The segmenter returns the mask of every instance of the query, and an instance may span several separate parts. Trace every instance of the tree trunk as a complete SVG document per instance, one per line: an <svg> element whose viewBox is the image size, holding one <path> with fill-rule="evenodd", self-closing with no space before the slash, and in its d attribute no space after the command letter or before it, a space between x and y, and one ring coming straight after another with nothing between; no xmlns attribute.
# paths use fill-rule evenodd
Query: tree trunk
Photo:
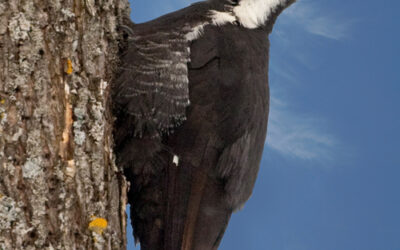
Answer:
<svg viewBox="0 0 400 250"><path fill-rule="evenodd" d="M0 0L0 249L125 249L125 226L126 184L122 175L115 166L112 148L111 124L112 120L108 107L108 84L117 60L116 54L118 49L116 28L129 9L127 0Z"/></svg>

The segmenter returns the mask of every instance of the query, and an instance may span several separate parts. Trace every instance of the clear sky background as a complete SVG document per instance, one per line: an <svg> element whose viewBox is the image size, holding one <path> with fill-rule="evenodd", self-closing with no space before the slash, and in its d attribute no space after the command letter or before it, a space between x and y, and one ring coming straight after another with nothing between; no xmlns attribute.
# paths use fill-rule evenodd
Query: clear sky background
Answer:
<svg viewBox="0 0 400 250"><path fill-rule="evenodd" d="M400 15L400 0L300 0L279 17L271 37L270 66L271 112L266 145L259 175L253 195L242 210L233 215L220 249L228 250L400 250ZM132 18L135 22L143 22L186 6L195 1L183 0L131 0ZM129 235L128 249L134 249L132 236Z"/></svg>

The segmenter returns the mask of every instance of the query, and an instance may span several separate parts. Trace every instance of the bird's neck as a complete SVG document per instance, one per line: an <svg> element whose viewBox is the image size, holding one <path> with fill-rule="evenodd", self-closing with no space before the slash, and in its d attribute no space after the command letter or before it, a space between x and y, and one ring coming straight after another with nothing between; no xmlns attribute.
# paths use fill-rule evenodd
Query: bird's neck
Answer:
<svg viewBox="0 0 400 250"><path fill-rule="evenodd" d="M233 8L233 12L236 17L241 25L247 28L254 29L266 24L268 19L278 6L280 6L285 0L243 0L239 2L239 5Z"/></svg>
<svg viewBox="0 0 400 250"><path fill-rule="evenodd" d="M214 24L220 24L231 23L235 21L239 22L241 26L250 29L254 29L266 25L269 20L275 12L277 8L285 4L288 0L241 0L237 6L231 6L227 12L222 12L216 11L212 13L212 17Z"/></svg>

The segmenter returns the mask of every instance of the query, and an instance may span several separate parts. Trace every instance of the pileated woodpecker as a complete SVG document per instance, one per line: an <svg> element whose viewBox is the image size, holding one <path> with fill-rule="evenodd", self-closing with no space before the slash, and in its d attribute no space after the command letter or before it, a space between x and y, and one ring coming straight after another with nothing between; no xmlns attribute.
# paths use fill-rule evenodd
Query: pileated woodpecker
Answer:
<svg viewBox="0 0 400 250"><path fill-rule="evenodd" d="M278 15L296 0L211 0L198 3L143 24L128 23L125 28L126 44L121 57L121 67L113 88L114 113L116 117L114 132L117 164L124 168L125 174L131 185L128 195L135 238L140 242L142 249L159 250L217 249L232 213L243 205L251 195L258 171L266 135L269 104L268 70L269 52L268 36Z"/></svg>

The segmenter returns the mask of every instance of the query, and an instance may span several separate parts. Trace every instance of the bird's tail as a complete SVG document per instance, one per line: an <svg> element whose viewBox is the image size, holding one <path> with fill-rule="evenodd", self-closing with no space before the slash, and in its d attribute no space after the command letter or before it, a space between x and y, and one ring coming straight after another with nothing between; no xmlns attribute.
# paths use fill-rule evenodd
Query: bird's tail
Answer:
<svg viewBox="0 0 400 250"><path fill-rule="evenodd" d="M164 240L165 244L163 249L168 250L206 250L217 249L224 233L232 212L225 202L224 191L224 184L222 180L218 180L216 176L212 174L216 164L216 156L211 152L205 152L201 165L196 167L183 161L182 165L169 168L168 184L168 207L166 217L166 227Z"/></svg>
<svg viewBox="0 0 400 250"><path fill-rule="evenodd" d="M227 226L232 212L232 209L226 206L224 194L223 184L213 178L203 171L198 169L193 179L190 197L187 208L187 213L185 221L185 225L182 238L181 250L200 250L217 249Z"/></svg>
<svg viewBox="0 0 400 250"><path fill-rule="evenodd" d="M216 164L216 156L206 152L199 166L194 166L180 158L178 165L174 160L174 155L168 149L162 148L155 138L141 138L139 141L131 140L133 144L123 148L154 150L150 152L132 152L131 161L132 167L126 169L125 173L131 182L131 187L128 195L131 206L131 216L135 239L140 240L141 250L206 250L217 249L230 217L232 211L226 204L224 194L224 184L222 180L218 180L212 169ZM124 160L130 157L123 157Z"/></svg>

